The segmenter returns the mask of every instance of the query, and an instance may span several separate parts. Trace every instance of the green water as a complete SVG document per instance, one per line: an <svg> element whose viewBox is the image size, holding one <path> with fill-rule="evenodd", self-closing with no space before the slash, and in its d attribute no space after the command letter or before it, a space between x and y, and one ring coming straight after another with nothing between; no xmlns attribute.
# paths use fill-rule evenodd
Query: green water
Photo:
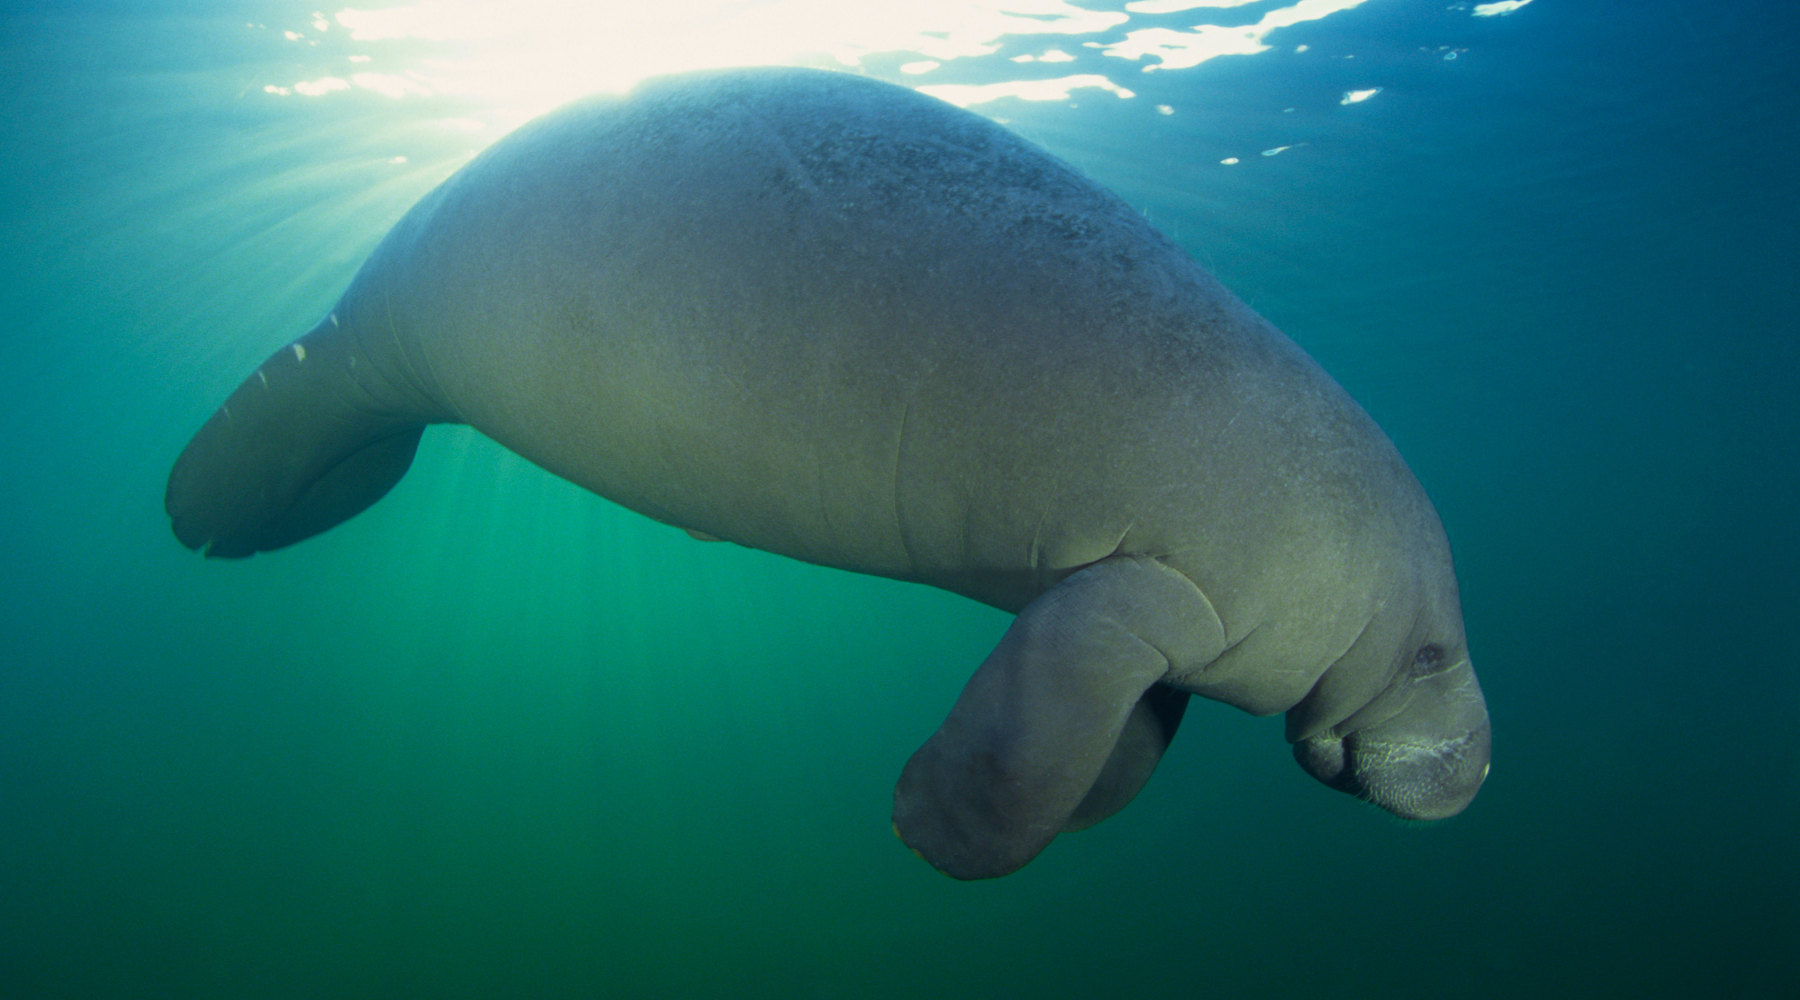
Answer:
<svg viewBox="0 0 1800 1000"><path fill-rule="evenodd" d="M1388 429L1437 502L1456 550L1471 644L1495 722L1494 775L1467 814L1434 826L1405 825L1318 786L1290 761L1278 722L1199 702L1140 800L1006 879L964 885L935 874L888 831L891 784L1008 620L953 596L691 540L557 481L463 428L434 428L406 480L367 514L301 546L237 563L205 563L174 543L160 508L167 466L201 420L271 350L315 323L385 228L475 145L427 124L458 109L453 99L276 101L259 96L290 57L243 25L310 14L278 4L90 3L1 7L0 558L0 995L25 998L552 997L1791 997L1800 981L1800 778L1795 496L1800 480L1794 17L1782 4L1539 2L1503 19L1407 0L1379 0L1296 31L1291 41L1362 60L1245 57L1153 74L1083 54L1139 95L981 106L1116 189L1321 360ZM1373 82L1383 93L1349 108L1336 95Z"/></svg>

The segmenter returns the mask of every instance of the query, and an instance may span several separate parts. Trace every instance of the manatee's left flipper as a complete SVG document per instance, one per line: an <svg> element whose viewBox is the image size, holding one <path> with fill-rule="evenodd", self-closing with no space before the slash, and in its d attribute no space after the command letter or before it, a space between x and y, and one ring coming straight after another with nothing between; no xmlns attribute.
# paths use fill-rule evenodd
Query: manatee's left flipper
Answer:
<svg viewBox="0 0 1800 1000"><path fill-rule="evenodd" d="M1158 682L1146 690L1129 716L1102 771L1063 828L1063 832L1078 831L1095 825L1127 806L1148 781L1175 734L1185 713L1190 694Z"/></svg>
<svg viewBox="0 0 1800 1000"><path fill-rule="evenodd" d="M929 863L955 878L1000 877L1026 864L1067 827L1113 758L1130 721L1133 741L1114 773L1119 779L1082 818L1092 823L1126 802L1117 793L1147 777L1172 726L1165 719L1172 704L1160 695L1145 702L1145 693L1172 670L1213 661L1223 648L1223 628L1209 602L1189 580L1153 559L1117 555L1084 568L1029 604L969 682L942 727L909 761L895 790L894 825L902 840Z"/></svg>

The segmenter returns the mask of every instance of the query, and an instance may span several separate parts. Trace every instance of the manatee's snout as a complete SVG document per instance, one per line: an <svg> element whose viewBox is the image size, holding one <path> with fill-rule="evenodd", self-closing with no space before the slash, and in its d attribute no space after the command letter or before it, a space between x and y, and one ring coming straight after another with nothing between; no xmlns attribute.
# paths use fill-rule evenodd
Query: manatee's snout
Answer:
<svg viewBox="0 0 1800 1000"><path fill-rule="evenodd" d="M1479 729L1454 740L1432 744L1385 740L1366 733L1354 733L1342 739L1319 737L1295 744L1295 755L1303 768L1327 785L1369 801L1407 820L1432 820L1446 818L1462 811L1474 798L1489 769L1490 727L1484 723Z"/></svg>
<svg viewBox="0 0 1800 1000"><path fill-rule="evenodd" d="M1379 806L1406 820L1435 820L1459 814L1474 798L1489 771L1491 730L1483 699L1467 663L1456 669L1419 682L1408 705L1397 715L1380 723L1339 736L1328 733L1296 742L1293 753L1303 769L1325 784Z"/></svg>

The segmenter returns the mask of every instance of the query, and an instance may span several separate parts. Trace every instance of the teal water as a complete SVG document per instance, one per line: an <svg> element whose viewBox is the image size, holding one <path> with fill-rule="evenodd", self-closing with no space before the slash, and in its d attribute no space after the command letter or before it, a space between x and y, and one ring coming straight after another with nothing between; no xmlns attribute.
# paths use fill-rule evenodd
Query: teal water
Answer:
<svg viewBox="0 0 1800 1000"><path fill-rule="evenodd" d="M76 2L0 5L0 442L0 995L25 998L552 997L1792 997L1800 980L1800 653L1796 652L1800 398L1795 10L1778 3L1542 0L1495 18L1437 0L1377 0L1271 35L1272 51L1155 72L1083 45L1147 26L1252 23L1279 3L1162 15L1055 40L1072 63L1012 64L1041 37L909 75L916 53L872 50L863 71L916 85L1103 73L1135 97L1086 88L1064 101L977 104L1124 195L1330 369L1394 437L1439 506L1456 551L1468 629L1495 725L1494 775L1466 814L1435 826L1405 825L1318 786L1290 761L1279 722L1197 702L1158 773L1134 805L1003 880L963 884L936 875L887 830L892 781L1007 624L1005 616L946 594L692 541L551 478L464 428L434 428L403 484L366 514L304 545L237 563L203 563L172 540L160 507L167 467L200 421L272 349L310 327L404 208L535 104L508 92L275 94L357 48L289 3ZM368 44L382 70L500 44L473 37Z"/></svg>

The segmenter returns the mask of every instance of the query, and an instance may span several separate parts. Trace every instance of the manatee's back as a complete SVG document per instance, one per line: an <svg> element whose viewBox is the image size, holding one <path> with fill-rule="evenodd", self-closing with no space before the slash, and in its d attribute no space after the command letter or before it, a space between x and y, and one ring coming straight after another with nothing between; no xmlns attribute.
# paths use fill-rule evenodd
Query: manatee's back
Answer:
<svg viewBox="0 0 1800 1000"><path fill-rule="evenodd" d="M417 205L372 255L327 323L301 343L311 362L279 351L196 438L171 479L170 508L184 542L234 556L289 543L362 509L403 472L420 422L461 419L557 474L665 522L814 562L935 583L1012 610L1072 569L1121 550L1228 573L1274 565L1250 540L1275 534L1332 540L1396 459L1376 428L1316 366L1117 198L996 124L921 94L846 74L761 68L672 78L561 110L500 141Z"/></svg>
<svg viewBox="0 0 1800 1000"><path fill-rule="evenodd" d="M756 69L653 82L628 98L592 101L563 110L496 145L431 197L377 252L337 312L355 328L399 318L416 383L428 386L448 411L559 475L660 520L810 561L937 583L1010 608L1073 568L1132 545L1174 547L1211 513L1196 495L1233 487L1208 468L1268 461L1268 421L1305 425L1327 453L1373 427L1314 365L1116 197L995 124L921 94L839 73Z"/></svg>

